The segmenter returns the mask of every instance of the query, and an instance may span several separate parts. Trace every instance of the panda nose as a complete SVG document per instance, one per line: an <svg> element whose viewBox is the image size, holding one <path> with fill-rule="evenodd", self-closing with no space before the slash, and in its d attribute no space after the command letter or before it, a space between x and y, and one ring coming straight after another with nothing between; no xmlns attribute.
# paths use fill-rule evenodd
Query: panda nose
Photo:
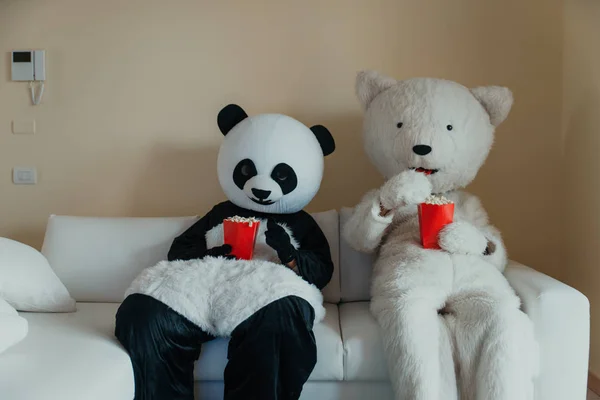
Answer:
<svg viewBox="0 0 600 400"><path fill-rule="evenodd" d="M259 200L263 200L268 198L271 193L271 191L262 190L253 188L251 191Z"/></svg>
<svg viewBox="0 0 600 400"><path fill-rule="evenodd" d="M413 148L413 152L419 155L423 156L429 154L432 150L433 149L429 146L425 145L415 145Z"/></svg>

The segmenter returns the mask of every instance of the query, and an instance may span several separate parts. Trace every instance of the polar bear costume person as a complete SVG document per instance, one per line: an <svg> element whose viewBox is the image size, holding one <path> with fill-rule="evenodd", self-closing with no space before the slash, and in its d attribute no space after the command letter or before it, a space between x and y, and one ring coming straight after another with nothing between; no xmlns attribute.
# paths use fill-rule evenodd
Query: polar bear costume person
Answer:
<svg viewBox="0 0 600 400"><path fill-rule="evenodd" d="M394 391L398 400L533 400L533 381L537 373L537 345L534 339L532 323L520 309L520 301L503 275L507 255L499 232L489 224L487 215L478 198L461 190L474 179L490 150L496 128L507 116L512 105L512 93L506 88L493 86L469 89L457 83L440 79L420 78L397 81L373 71L365 71L358 74L356 85L357 95L364 110L364 145L369 158L387 180L382 187L365 195L344 227L344 237L358 251L376 253L371 291L372 295L371 310L381 328ZM438 238L441 250L424 249L420 242L417 204L424 202L430 194L440 194L455 203L454 221L441 231Z"/></svg>

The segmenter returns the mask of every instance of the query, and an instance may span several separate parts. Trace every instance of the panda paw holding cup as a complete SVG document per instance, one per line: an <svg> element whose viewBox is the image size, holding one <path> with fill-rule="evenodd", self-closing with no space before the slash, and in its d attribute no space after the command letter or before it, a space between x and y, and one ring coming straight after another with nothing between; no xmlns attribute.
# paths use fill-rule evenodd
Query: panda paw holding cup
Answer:
<svg viewBox="0 0 600 400"><path fill-rule="evenodd" d="M322 290L333 275L333 264L327 239L315 220L303 210L320 188L324 167L324 157L335 151L334 139L325 127L318 125L310 128L287 115L263 114L249 117L241 107L231 104L220 111L216 122L224 136L217 160L218 179L228 200L217 205L173 241L166 260L146 269L133 281L117 313L115 334L133 359L137 400L172 398L193 398L193 363L198 357L203 343L217 337L231 337L225 378L225 399L297 399L316 362L316 347L312 326L324 318Z"/></svg>

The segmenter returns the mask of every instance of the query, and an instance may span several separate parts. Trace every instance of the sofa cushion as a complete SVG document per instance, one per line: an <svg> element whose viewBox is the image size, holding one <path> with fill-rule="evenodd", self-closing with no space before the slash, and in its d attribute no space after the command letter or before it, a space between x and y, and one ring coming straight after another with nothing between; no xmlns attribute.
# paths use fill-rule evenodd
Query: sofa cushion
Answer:
<svg viewBox="0 0 600 400"><path fill-rule="evenodd" d="M338 303L340 300L340 272L339 247L340 243L339 236L339 216L337 210L328 210L328 211L313 213L311 214L325 235L329 245L332 260L334 265L334 269L332 277L328 285L322 291L325 301L331 303Z"/></svg>
<svg viewBox="0 0 600 400"><path fill-rule="evenodd" d="M42 249L53 269L75 299L79 302L122 302L125 291L136 276L145 268L165 259L174 237L181 233L196 221L196 217L162 218L102 218L59 216L50 216Z"/></svg>
<svg viewBox="0 0 600 400"><path fill-rule="evenodd" d="M337 305L325 303L326 315L324 320L315 326L314 330L318 353L317 355L318 361L309 379L312 381L333 381L342 380L344 375L343 370L343 350L340 332L338 308ZM227 355L228 339L217 339L207 343L202 347L202 351L195 370L195 379L199 381L219 381L223 379L223 372L227 363Z"/></svg>
<svg viewBox="0 0 600 400"><path fill-rule="evenodd" d="M354 302L350 303L340 304L339 308L341 332L344 339L345 364L344 371L345 380L352 381L389 381L389 376L379 326L370 312L369 307L370 302Z"/></svg>
<svg viewBox="0 0 600 400"><path fill-rule="evenodd" d="M46 259L38 250L19 242L5 238L0 238L0 297L16 309L20 311L45 312L70 312L75 310L75 302Z"/></svg>
<svg viewBox="0 0 600 400"><path fill-rule="evenodd" d="M20 316L14 308L0 297L0 353L2 353L9 348L15 345L22 340L27 335L28 327L27 320Z"/></svg>
<svg viewBox="0 0 600 400"><path fill-rule="evenodd" d="M374 256L370 254L361 253L353 249L340 234L340 263L341 289L341 302L366 301L370 300L370 289L371 273L373 264ZM340 212L340 232L354 210L350 208L342 208Z"/></svg>
<svg viewBox="0 0 600 400"><path fill-rule="evenodd" d="M125 292L135 277L145 268L153 265L166 258L173 239L198 220L196 216L155 218L106 218L59 216L51 216L48 222L42 252L46 257L55 272L75 300L86 302L121 302ZM312 214L324 232L329 242L335 267L334 275L330 283L323 291L325 300L334 303L339 301L340 295L338 267L339 255L338 216L335 210Z"/></svg>
<svg viewBox="0 0 600 400"><path fill-rule="evenodd" d="M77 312L64 314L30 313L20 313L28 321L29 329L28 335L23 340L0 355L0 398L10 400L36 400L49 398L65 400L102 399L132 399L134 391L133 376L129 358L113 336L115 314L118 304L95 304L77 303Z"/></svg>

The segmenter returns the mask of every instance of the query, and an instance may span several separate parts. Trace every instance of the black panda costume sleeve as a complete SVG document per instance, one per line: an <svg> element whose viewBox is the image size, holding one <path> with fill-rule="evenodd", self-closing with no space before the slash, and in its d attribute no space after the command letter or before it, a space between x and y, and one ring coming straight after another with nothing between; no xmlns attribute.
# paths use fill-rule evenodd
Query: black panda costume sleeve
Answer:
<svg viewBox="0 0 600 400"><path fill-rule="evenodd" d="M206 239L206 233L216 225L212 221L213 210L211 211L190 227L182 234L175 238L169 251L167 257L168 261L180 260L183 261L203 258L207 256L211 256L215 257L219 256L228 257L232 247L226 245L222 245L217 247L207 248Z"/></svg>
<svg viewBox="0 0 600 400"><path fill-rule="evenodd" d="M290 243L289 237L284 230L273 223L276 230L277 240L270 240L269 232L273 230L270 225L266 233L267 239L267 243L276 250L282 263L287 264L291 262L295 262L298 274L308 282L315 285L318 289L323 289L329 282L333 273L333 263L331 258L330 249L325 235L314 220L309 214L302 212L298 217L293 230L295 236L299 241L299 246L296 250ZM284 249L283 252L277 248L283 245Z"/></svg>
<svg viewBox="0 0 600 400"><path fill-rule="evenodd" d="M300 275L307 281L322 289L328 284L331 279L334 269L329 246L324 234L315 221L307 214L308 228L300 243L300 248L297 252L296 257L296 261Z"/></svg>
<svg viewBox="0 0 600 400"><path fill-rule="evenodd" d="M205 256L207 250L205 235L209 228L209 215L207 214L174 240L168 254L168 261L181 260L186 260L199 259Z"/></svg>
<svg viewBox="0 0 600 400"><path fill-rule="evenodd" d="M324 234L316 222L308 213L301 211L297 213L277 215L250 211L236 206L230 202L225 202L218 205L174 240L168 255L168 261L200 259L208 255L215 256L226 256L230 248L227 243L215 243L215 247L207 248L207 234L212 230L219 227L224 219L234 216L253 217L263 220L269 227L269 222L280 228L285 236L284 240L290 243L289 235L276 223L281 223L289 228L299 245L297 249L291 245L290 259L284 259L278 254L281 262L285 264L295 259L298 270L298 274L313 285L322 290L329 282L333 273L333 265L328 242ZM267 238L267 244L271 246ZM273 249L278 252L277 248Z"/></svg>

